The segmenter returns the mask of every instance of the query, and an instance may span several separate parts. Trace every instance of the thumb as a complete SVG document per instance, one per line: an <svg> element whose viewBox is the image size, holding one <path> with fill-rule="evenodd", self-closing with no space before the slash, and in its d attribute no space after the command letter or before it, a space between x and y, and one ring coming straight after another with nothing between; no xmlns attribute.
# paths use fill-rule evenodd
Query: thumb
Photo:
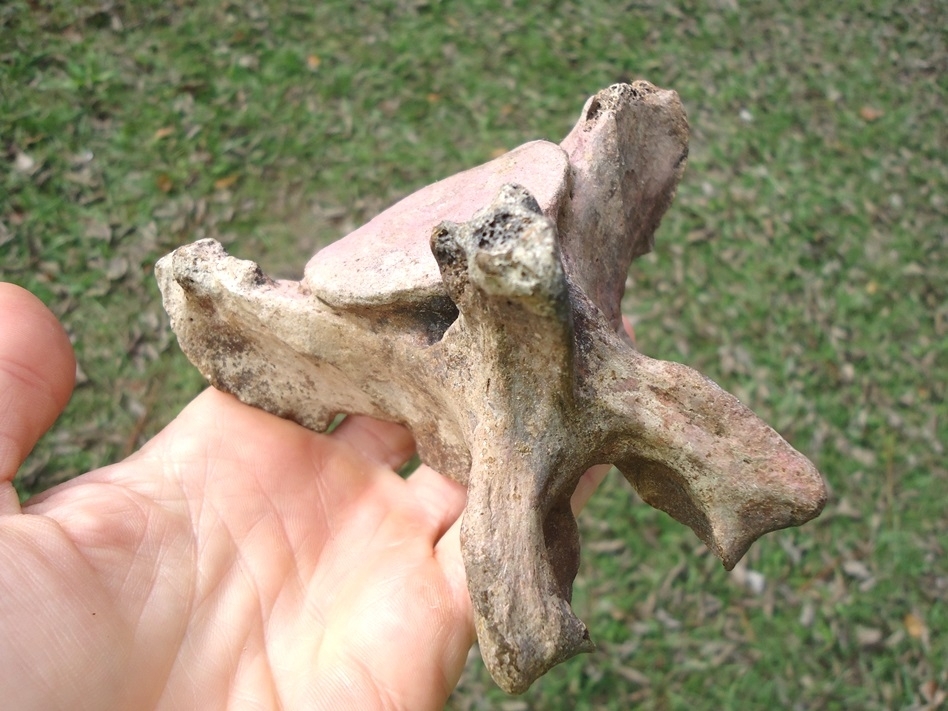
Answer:
<svg viewBox="0 0 948 711"><path fill-rule="evenodd" d="M38 298L24 289L8 283L0 283L0 513L8 512L9 497L12 489L9 485L17 470L38 440L50 427L68 402L74 385L76 365L72 347L63 327Z"/></svg>

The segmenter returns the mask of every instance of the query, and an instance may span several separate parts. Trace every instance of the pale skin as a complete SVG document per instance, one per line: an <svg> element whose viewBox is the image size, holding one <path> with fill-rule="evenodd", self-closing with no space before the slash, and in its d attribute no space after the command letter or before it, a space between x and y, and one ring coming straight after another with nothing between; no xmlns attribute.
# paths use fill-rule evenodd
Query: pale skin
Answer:
<svg viewBox="0 0 948 711"><path fill-rule="evenodd" d="M74 384L75 360L67 335L52 313L28 291L0 283L0 665L0 687L5 708L40 709L441 709L459 679L475 634L459 544L460 517L465 503L465 488L423 465L405 480L395 473L414 453L413 437L402 426L351 416L330 435L319 434L250 407L212 388L199 395L161 432L130 458L75 479L20 504L11 482L20 464L66 405ZM599 466L584 474L572 500L579 512L608 470Z"/></svg>

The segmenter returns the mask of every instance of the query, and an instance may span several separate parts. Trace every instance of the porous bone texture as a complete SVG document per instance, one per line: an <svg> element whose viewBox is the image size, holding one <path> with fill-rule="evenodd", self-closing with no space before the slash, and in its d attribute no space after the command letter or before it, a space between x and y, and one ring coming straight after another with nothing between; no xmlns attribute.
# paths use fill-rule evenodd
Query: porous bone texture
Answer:
<svg viewBox="0 0 948 711"><path fill-rule="evenodd" d="M620 304L630 261L651 249L655 230L671 202L686 161L688 126L678 95L645 82L611 86L588 100L574 129L559 146L543 141L528 143L495 160L420 190L309 260L302 282L271 281L254 263L228 256L217 242L204 240L180 248L160 261L156 269L166 308L183 350L213 385L253 405L322 432L339 413L359 413L404 424L413 432L423 461L469 488L460 536L481 653L499 686L519 694L552 666L593 647L587 630L568 604L579 559L579 539L569 500L582 473L593 464L614 463L645 500L690 527L730 569L759 535L809 520L820 512L827 494L823 480L812 464L730 394L685 365L651 359L634 350L621 328Z"/></svg>

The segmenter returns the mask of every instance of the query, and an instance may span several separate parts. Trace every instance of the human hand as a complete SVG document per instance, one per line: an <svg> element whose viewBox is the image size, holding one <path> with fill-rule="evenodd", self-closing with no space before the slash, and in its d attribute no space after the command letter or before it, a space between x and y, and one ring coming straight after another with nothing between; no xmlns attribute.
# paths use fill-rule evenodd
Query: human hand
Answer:
<svg viewBox="0 0 948 711"><path fill-rule="evenodd" d="M284 708L440 709L458 680L475 634L459 545L459 518L465 503L465 489L423 465L405 480L395 472L415 452L411 435L398 425L350 416L330 435L314 433L211 389L198 396L171 424L131 458L65 483L20 505L11 481L22 460L63 408L72 390L75 365L69 341L55 317L34 297L18 287L0 283L0 633L8 652L0 669L0 685L9 708ZM584 505L608 469L600 466L583 476L573 498L574 511Z"/></svg>

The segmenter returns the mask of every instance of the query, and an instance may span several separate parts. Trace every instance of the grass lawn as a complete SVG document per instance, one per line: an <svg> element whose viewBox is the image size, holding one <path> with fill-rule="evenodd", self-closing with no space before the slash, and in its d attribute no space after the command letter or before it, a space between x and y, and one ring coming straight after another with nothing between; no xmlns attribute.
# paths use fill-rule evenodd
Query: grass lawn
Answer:
<svg viewBox="0 0 948 711"><path fill-rule="evenodd" d="M691 364L733 392L819 465L833 491L823 516L806 527L772 534L754 546L738 570L727 574L687 530L636 500L620 477L612 477L581 518L585 553L573 604L600 648L557 668L520 698L507 697L494 686L474 653L449 709L938 709L948 705L948 166L948 5L938 0L707 2L347 0L5 0L0 6L0 276L33 290L61 317L74 341L81 370L73 403L21 470L17 485L24 496L134 451L204 386L171 336L151 271L156 259L180 244L211 236L278 276L298 276L308 255L414 189L535 138L562 139L589 95L616 81L643 78L679 92L692 122L691 158L679 195L660 228L655 252L633 264L626 304L645 354Z"/></svg>

